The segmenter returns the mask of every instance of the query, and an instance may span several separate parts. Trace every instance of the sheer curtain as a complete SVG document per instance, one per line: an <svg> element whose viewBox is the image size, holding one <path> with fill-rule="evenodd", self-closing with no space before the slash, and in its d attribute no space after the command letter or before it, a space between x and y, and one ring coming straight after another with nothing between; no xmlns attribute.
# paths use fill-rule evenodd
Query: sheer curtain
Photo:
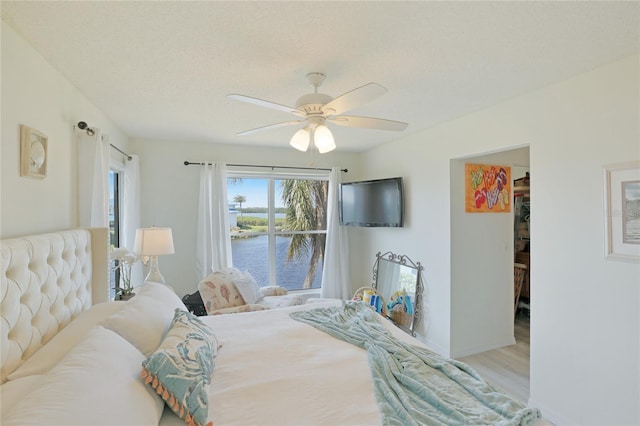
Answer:
<svg viewBox="0 0 640 426"><path fill-rule="evenodd" d="M124 179L122 201L122 223L121 234L122 240L120 246L133 250L135 246L135 239L136 229L140 228L140 188L139 155L131 155L131 159L124 162ZM143 282L143 269L141 263L136 263L132 270L132 275L131 279L133 283Z"/></svg>
<svg viewBox="0 0 640 426"><path fill-rule="evenodd" d="M90 136L84 131L79 133L78 140L78 177L77 175L79 227L108 227L109 197L109 143L103 139L101 129L95 129L95 134Z"/></svg>
<svg viewBox="0 0 640 426"><path fill-rule="evenodd" d="M139 157L136 155L131 155L131 160L125 161L124 168L123 202L122 223L122 229L121 233L122 239L122 246L127 247L133 251L135 240L136 229L140 227L140 188L139 165Z"/></svg>
<svg viewBox="0 0 640 426"><path fill-rule="evenodd" d="M232 266L232 259L230 233L228 213L226 164L219 162L215 162L211 165L202 165L200 177L200 188L197 231L196 271L198 278L202 279L214 271Z"/></svg>
<svg viewBox="0 0 640 426"><path fill-rule="evenodd" d="M341 173L340 168L334 167L331 171L329 179L327 217L327 237L325 245L325 254L323 262L322 289L321 293L323 298L351 299L351 295L350 278L349 273L348 244L347 231L344 227L340 226L339 219L338 190L341 179Z"/></svg>

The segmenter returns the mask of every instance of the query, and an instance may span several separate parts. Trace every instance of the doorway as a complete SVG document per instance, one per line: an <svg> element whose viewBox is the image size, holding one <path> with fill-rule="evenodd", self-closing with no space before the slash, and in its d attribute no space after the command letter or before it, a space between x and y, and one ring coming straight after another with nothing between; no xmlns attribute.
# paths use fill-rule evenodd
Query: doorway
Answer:
<svg viewBox="0 0 640 426"><path fill-rule="evenodd" d="M530 220L531 210L530 189L531 181L528 166L516 166L512 166L514 225L514 262L524 268L524 277L517 293L515 302L516 310L516 320L520 314L525 314L528 316L530 312L530 271L531 267L530 250L531 241L530 236Z"/></svg>
<svg viewBox="0 0 640 426"><path fill-rule="evenodd" d="M520 308L514 323L513 270L516 247L516 238L513 201L508 213L465 213L464 202L464 168L466 163L511 166L511 181L520 178L520 174L529 170L529 148L527 146L451 160L451 356L468 363L494 383L505 382L502 387L509 389L509 381L514 385L514 396L527 402L529 393L529 316L520 316ZM516 375L504 375L509 370L515 371Z"/></svg>

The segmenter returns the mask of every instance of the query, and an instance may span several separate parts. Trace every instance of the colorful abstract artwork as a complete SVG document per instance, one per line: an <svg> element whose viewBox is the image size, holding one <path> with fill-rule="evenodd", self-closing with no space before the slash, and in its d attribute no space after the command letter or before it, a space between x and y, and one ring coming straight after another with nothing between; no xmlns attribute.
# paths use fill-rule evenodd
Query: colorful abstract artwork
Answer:
<svg viewBox="0 0 640 426"><path fill-rule="evenodd" d="M511 168L507 166L474 164L465 164L465 211L469 213L507 213L511 211Z"/></svg>

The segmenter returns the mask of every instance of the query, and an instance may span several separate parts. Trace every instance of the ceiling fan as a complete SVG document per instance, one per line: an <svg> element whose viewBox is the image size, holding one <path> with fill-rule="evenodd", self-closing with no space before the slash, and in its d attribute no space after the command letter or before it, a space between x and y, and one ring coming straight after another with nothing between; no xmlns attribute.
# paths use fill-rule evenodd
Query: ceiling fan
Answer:
<svg viewBox="0 0 640 426"><path fill-rule="evenodd" d="M248 96L237 94L228 94L229 98L293 114L300 119L286 121L259 127L238 133L238 135L246 135L265 130L304 124L293 136L290 143L293 147L301 151L306 151L312 139L320 153L325 153L337 148L332 134L326 124L327 122L343 126L393 131L402 131L407 127L407 123L386 119L346 115L341 114L366 103L371 101L386 93L387 89L376 83L369 83L345 93L334 99L329 95L318 93L318 88L326 78L325 74L318 72L313 72L306 75L308 81L314 88L314 92L301 96L296 102L295 107L288 106Z"/></svg>

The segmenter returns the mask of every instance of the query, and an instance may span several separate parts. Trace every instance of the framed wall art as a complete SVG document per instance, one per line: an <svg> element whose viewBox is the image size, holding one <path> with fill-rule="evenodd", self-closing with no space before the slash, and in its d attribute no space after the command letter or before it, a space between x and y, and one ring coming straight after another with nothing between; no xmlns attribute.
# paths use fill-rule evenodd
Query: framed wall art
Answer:
<svg viewBox="0 0 640 426"><path fill-rule="evenodd" d="M470 213L507 213L511 211L511 199L512 195L511 186L511 167L507 166L476 164L467 163L465 166L465 212Z"/></svg>
<svg viewBox="0 0 640 426"><path fill-rule="evenodd" d="M604 166L604 190L605 254L606 259L640 262L640 162L627 162Z"/></svg>
<svg viewBox="0 0 640 426"><path fill-rule="evenodd" d="M21 145L20 156L20 175L23 176L44 179L47 174L47 152L48 140L47 136L36 130L24 125L21 125L20 141Z"/></svg>

